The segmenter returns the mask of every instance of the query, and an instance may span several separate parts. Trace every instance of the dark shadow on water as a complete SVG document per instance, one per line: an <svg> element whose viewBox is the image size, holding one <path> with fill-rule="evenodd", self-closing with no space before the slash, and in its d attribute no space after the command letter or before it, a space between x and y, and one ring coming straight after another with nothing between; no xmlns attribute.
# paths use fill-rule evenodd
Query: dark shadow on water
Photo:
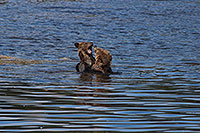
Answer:
<svg viewBox="0 0 200 133"><path fill-rule="evenodd" d="M111 82L111 79L109 74L94 73L80 73L80 81L86 82L85 81L87 82L88 81L103 82Z"/></svg>
<svg viewBox="0 0 200 133"><path fill-rule="evenodd" d="M93 78L93 74L91 73L80 73L80 81L92 81Z"/></svg>

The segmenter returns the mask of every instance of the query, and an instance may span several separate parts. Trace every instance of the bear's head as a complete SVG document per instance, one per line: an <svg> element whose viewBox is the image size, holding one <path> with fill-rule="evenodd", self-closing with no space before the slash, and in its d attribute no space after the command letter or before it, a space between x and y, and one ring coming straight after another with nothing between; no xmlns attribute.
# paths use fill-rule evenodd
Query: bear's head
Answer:
<svg viewBox="0 0 200 133"><path fill-rule="evenodd" d="M78 52L81 51L82 51L89 55L92 55L92 52L93 42L83 42L77 43L77 41L74 45L78 48Z"/></svg>

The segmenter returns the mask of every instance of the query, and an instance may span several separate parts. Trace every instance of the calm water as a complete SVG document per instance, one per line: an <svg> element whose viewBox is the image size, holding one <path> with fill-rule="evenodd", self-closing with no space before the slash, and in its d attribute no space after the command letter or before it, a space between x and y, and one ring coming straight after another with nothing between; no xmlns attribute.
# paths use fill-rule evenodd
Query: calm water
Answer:
<svg viewBox="0 0 200 133"><path fill-rule="evenodd" d="M43 63L33 63L21 64L5 63L0 65L0 131L18 132L27 131L95 131L107 132L112 131L135 132L200 132L200 2L196 0L123 0L12 0L0 0L0 55L5 55L20 58L24 60L39 60ZM75 72L75 65L79 62L74 42L91 41L96 45L110 51L113 56L113 70L123 73L109 76L103 75L82 74Z"/></svg>

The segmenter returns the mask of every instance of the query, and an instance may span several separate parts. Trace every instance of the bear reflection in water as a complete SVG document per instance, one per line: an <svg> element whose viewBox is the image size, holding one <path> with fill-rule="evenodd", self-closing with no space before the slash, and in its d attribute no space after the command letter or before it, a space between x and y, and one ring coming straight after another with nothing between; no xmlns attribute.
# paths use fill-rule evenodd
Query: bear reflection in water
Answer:
<svg viewBox="0 0 200 133"><path fill-rule="evenodd" d="M93 74L95 73L81 73L80 76L80 81L85 82L93 81L96 82L111 82L111 79L109 75L107 74L97 73Z"/></svg>

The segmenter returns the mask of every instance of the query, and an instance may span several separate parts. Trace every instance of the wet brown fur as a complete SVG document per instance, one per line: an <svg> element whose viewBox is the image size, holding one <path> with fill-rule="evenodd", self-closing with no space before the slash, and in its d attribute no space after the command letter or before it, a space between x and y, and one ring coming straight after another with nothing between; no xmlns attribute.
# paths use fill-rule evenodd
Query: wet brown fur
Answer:
<svg viewBox="0 0 200 133"><path fill-rule="evenodd" d="M111 65L112 63L112 55L108 52L110 51L104 50L106 49L99 48L96 46L94 47L95 55L95 63L92 67L92 70L104 73L112 73Z"/></svg>
<svg viewBox="0 0 200 133"><path fill-rule="evenodd" d="M73 44L78 48L78 55L80 59L80 62L77 64L76 69L79 72L87 72L91 71L91 68L92 66L95 62L95 60L92 54L92 49L93 43L91 42L79 42L81 43L77 43ZM88 53L88 50L91 50L91 53Z"/></svg>

